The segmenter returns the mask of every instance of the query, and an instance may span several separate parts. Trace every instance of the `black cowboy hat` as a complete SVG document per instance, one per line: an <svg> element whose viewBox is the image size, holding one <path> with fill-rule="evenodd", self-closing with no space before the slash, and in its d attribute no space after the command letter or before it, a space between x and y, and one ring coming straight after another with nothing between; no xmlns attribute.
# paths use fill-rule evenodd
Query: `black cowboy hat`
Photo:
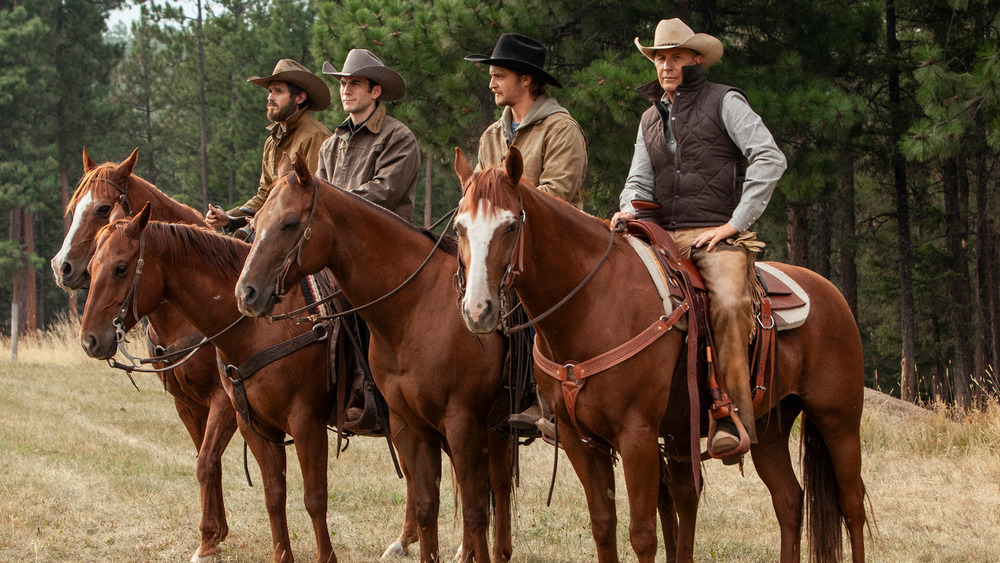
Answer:
<svg viewBox="0 0 1000 563"><path fill-rule="evenodd" d="M530 74L538 77L546 83L559 88L563 87L556 79L542 69L546 56L546 49L541 43L529 37L514 33L504 33L499 39L491 55L470 54L464 58L468 61L505 68L523 74Z"/></svg>

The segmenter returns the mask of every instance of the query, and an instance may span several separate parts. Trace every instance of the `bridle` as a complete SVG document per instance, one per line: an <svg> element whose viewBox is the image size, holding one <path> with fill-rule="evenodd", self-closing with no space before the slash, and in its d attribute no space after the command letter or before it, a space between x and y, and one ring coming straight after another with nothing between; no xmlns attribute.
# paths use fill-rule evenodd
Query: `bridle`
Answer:
<svg viewBox="0 0 1000 563"><path fill-rule="evenodd" d="M524 231L527 221L520 189L518 195L520 210L517 216L517 238L512 246L510 256L499 284L501 295L511 292L523 272L524 256ZM507 312L501 319L501 323L504 333L508 335L515 332L522 331L536 324L564 305L571 299L595 276L597 272L607 260L614 245L617 231L611 230L608 245L602 257L583 280L557 303L547 310L524 323L512 327L508 325L516 309ZM464 299L466 291L465 284L465 267L459 252L458 261L458 270L455 276L455 283L459 293L459 307Z"/></svg>
<svg viewBox="0 0 1000 563"><path fill-rule="evenodd" d="M127 178L124 185L118 183L109 177L102 177L97 180L110 184L120 194L118 200L119 204L129 217L135 216L134 215L128 203L127 192Z"/></svg>
<svg viewBox="0 0 1000 563"><path fill-rule="evenodd" d="M296 322L307 320L313 322L343 317L360 311L382 302L394 296L418 276L440 247L448 230L452 227L452 221L458 208L449 212L430 228L433 229L446 219L449 221L444 231L423 261L412 274L395 288L387 293L365 304L328 315L310 315L306 317L294 316L304 311L332 301L343 293L339 289L327 296L313 303L292 311L278 315L267 316L268 323L277 320L292 319ZM285 280L294 259L298 265L302 265L301 257L304 246L311 237L312 227L318 205L319 183L316 178L312 176L313 196L312 205L306 226L296 244L287 254L277 271L275 283L275 296L279 299L284 296L287 291ZM284 175L293 173L289 172Z"/></svg>

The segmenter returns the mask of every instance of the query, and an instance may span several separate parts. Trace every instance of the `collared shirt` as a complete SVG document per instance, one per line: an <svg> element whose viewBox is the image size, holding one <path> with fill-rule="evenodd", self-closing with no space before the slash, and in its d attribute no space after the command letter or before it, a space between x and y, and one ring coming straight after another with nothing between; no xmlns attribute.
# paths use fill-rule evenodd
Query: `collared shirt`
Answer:
<svg viewBox="0 0 1000 563"><path fill-rule="evenodd" d="M778 148L770 132L742 95L732 90L724 96L722 106L722 118L729 136L749 161L740 201L728 223L741 232L746 232L765 210L771 196L787 165L783 154ZM621 212L636 213L631 204L633 200L654 200L653 192L654 172L640 126L637 135L633 157L628 177L620 197L620 208ZM670 127L664 127L670 152L676 152L676 142ZM668 115L671 105L665 93L660 103L665 105Z"/></svg>

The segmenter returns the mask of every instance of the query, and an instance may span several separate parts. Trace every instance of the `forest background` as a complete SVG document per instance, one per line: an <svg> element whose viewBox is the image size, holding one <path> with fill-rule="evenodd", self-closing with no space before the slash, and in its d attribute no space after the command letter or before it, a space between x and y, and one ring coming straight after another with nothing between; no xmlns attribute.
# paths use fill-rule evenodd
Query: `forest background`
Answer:
<svg viewBox="0 0 1000 563"><path fill-rule="evenodd" d="M419 179L417 222L429 225L456 205L460 192L452 169L455 145L475 156L479 134L499 115L489 91L487 68L462 60L467 53L490 53L501 32L518 32L537 38L548 47L547 69L566 86L552 92L582 125L591 146L585 208L603 218L613 213L630 161L639 118L649 103L634 88L655 78L652 65L634 47L633 36L649 45L658 20L679 16L695 30L721 38L726 54L709 72L710 80L742 88L788 157L789 167L756 229L768 246L763 257L809 267L832 280L848 299L864 340L867 384L912 402L938 401L968 410L1000 393L1000 235L994 210L1000 191L1000 0L674 0L664 3L579 0L186 0L186 11L166 3L114 0L0 0L0 207L0 228L9 235L0 242L0 301L13 304L1 327L29 334L77 314L83 295L68 295L56 286L47 263L59 248L69 217L63 213L82 171L81 148L98 161L120 161L138 146L137 173L174 197L203 211L209 202L226 206L243 202L256 191L265 126L265 91L245 81L248 76L268 75L279 58L294 58L316 72L325 60L340 68L349 48L368 48L405 77L409 92L388 110L412 129L420 144L424 166ZM141 16L129 25L106 29L108 12L129 5L141 5ZM314 115L332 129L344 119L334 83L332 108Z"/></svg>

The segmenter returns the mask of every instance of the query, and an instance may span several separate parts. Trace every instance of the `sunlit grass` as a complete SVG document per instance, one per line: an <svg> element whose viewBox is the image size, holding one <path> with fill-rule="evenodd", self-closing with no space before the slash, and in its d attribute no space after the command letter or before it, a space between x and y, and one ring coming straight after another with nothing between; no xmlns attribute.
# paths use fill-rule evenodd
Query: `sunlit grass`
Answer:
<svg viewBox="0 0 1000 563"><path fill-rule="evenodd" d="M187 561L197 544L200 512L194 469L196 452L174 409L172 400L154 375L135 374L138 393L123 374L85 356L78 343L77 328L66 322L60 329L19 341L18 362L10 361L10 341L0 341L0 531L0 561ZM991 531L1000 529L1000 413L996 402L961 416L942 408L920 409L870 393L863 421L864 474L877 524L867 542L869 561L1000 561L1000 548ZM404 506L405 484L396 478L383 439L353 439L348 449L330 460L328 520L339 560L347 563L375 561L399 533ZM516 499L514 561L534 563L596 561L583 491L566 457L561 454L553 504L545 506L554 451L547 445L536 444L522 450L521 483ZM748 460L745 476L716 462L704 464L706 486L700 509L696 561L763 562L778 559L778 531L768 495ZM249 460L254 487L248 488L243 470L242 439L237 435L224 456L224 482L230 536L223 545L223 561L256 562L270 559L270 538L256 462ZM302 503L301 479L293 451L289 451L289 519L295 553L302 562L315 559L315 539ZM451 471L443 467L440 525L441 555L450 558L460 544ZM617 484L619 552L624 561L635 561L628 542L627 498L619 464ZM140 356L140 334L130 336ZM793 454L799 452L797 436L792 442ZM418 561L414 545L408 561Z"/></svg>

